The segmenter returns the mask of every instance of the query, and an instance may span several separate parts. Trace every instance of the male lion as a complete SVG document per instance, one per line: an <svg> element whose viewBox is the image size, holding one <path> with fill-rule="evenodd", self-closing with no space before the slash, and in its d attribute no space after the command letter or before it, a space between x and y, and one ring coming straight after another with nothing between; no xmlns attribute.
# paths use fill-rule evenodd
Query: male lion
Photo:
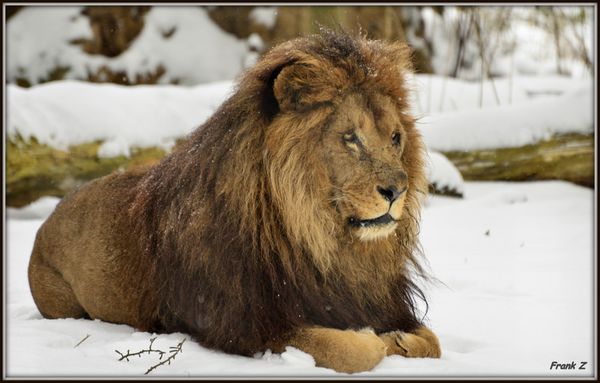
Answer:
<svg viewBox="0 0 600 383"><path fill-rule="evenodd" d="M311 354L318 365L349 373L373 369L387 353L413 357L440 357L438 338L415 316L414 293L420 293L410 279L409 269L417 268L419 201L427 189L423 166L423 145L409 112L405 77L409 64L408 48L400 43L388 44L327 30L318 35L286 42L274 48L241 78L237 90L210 119L162 161L149 169L113 174L94 181L64 198L37 233L29 267L30 288L39 310L46 318L85 317L126 324L147 332L189 332L201 345L247 356L269 348L279 353L289 344Z"/></svg>

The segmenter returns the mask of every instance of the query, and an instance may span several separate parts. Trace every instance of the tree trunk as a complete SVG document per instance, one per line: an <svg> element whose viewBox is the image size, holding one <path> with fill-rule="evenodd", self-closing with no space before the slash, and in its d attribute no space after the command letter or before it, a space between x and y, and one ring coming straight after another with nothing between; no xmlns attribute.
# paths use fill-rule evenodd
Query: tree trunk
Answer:
<svg viewBox="0 0 600 383"><path fill-rule="evenodd" d="M149 165L155 163L166 154L163 150L155 148L133 149L131 157L120 156L109 158L98 157L97 152L101 143L97 142L73 146L67 152L38 143L34 140L26 142L19 138L10 138L7 142L6 185L6 205L17 207L26 205L43 196L51 195L61 197L74 188L92 179L106 175L116 170ZM556 179L569 181L588 187L594 187L594 135L568 134L553 137L549 140L523 147L482 150L466 152L445 152L446 157L458 168L465 180L510 181L541 180ZM455 191L430 185L430 190L436 194L459 196Z"/></svg>
<svg viewBox="0 0 600 383"><path fill-rule="evenodd" d="M539 180L566 180L583 186L594 187L594 135L572 134L566 134L556 136L536 144L513 148L505 148L470 151L466 152L456 151L443 153L459 170L465 180L489 180L516 181Z"/></svg>
<svg viewBox="0 0 600 383"><path fill-rule="evenodd" d="M43 196L54 196L61 197L71 190L90 180L106 175L116 170L148 165L156 162L165 155L164 151L156 148L140 149L133 150L131 157L122 156L107 158L101 158L97 154L100 142L89 143L71 147L68 151L63 151L38 143L34 140L26 142L19 138L15 139L7 140L6 187L6 202L8 206L19 207L30 203Z"/></svg>

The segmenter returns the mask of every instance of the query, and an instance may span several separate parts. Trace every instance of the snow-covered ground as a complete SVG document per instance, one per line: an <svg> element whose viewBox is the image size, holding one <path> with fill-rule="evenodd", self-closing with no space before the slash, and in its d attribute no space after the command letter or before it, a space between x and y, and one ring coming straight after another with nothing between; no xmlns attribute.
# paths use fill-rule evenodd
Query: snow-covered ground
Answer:
<svg viewBox="0 0 600 383"><path fill-rule="evenodd" d="M421 237L430 271L439 281L426 287L430 306L427 323L439 335L443 350L442 359L408 359L398 356L387 357L373 371L360 374L369 377L448 376L591 376L596 370L594 352L594 291L593 191L563 181L517 183L465 183L465 199L458 199L433 196L428 199L422 215ZM115 350L135 352L147 347L153 334L139 332L128 326L76 319L45 320L37 310L29 292L26 270L36 231L57 200L45 199L23 210L9 209L7 226L6 291L6 375L11 376L142 376L147 369L159 361L155 355L119 362ZM309 355L292 348L280 355L269 353L252 358L230 355L206 349L189 339L183 344L183 351L171 364L159 367L151 376L337 376L332 370L317 368ZM159 334L154 347L165 350L186 338L185 334ZM583 370L549 370L553 360L559 363L588 362Z"/></svg>

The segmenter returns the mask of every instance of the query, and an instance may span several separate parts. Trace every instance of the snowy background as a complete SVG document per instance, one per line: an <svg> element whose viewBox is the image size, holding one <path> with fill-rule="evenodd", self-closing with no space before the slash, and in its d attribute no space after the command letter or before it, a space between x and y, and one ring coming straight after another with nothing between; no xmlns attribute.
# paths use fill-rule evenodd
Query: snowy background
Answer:
<svg viewBox="0 0 600 383"><path fill-rule="evenodd" d="M538 23L533 8L512 8L510 28L495 22L506 17L503 13L472 13L482 30L461 43L454 33L470 19L453 7L446 7L443 16L426 6L419 14L408 12L407 40L430 53L432 73L415 75L409 79L414 90L412 106L429 151L428 172L430 180L463 193L464 199L429 196L422 214L421 239L430 271L439 281L425 287L429 301L428 325L439 335L443 353L441 360L388 357L366 376L590 376L596 372L594 312L594 190L559 181L510 183L502 182L464 182L460 173L440 151L514 147L535 143L560 133L594 133L594 78L581 53L592 59L593 22L564 26L563 52L558 56L552 33ZM102 141L98 154L102 157L129 155L134 148L157 147L168 149L205 120L231 92L236 76L254 62L268 43L264 34L252 33L242 39L224 31L209 16L209 8L154 7L145 14L145 26L124 52L114 57L85 53L75 41L87 40L94 34L80 7L25 7L7 22L6 135L31 139L58 149L93 141ZM59 200L45 196L27 207L7 210L5 269L5 375L10 376L140 376L159 360L153 355L119 362L115 350L135 352L147 347L154 334L141 333L128 326L85 320L44 320L34 305L27 282L27 266L36 231ZM207 350L189 339L173 363L151 372L153 376L336 376L334 371L315 367L311 357L291 347L281 355L267 353L248 358ZM121 73L128 79L160 69L165 70L154 85L127 86L84 82L90 73ZM265 31L277 29L278 9L273 7L255 7L247 17ZM185 334L159 334L154 346L166 350L186 338ZM550 371L551 363L589 362L584 370ZM59 81L43 82L56 67L68 68ZM411 30L411 17L419 17L425 30ZM577 15L577 8L566 8L552 15ZM451 66L460 56L456 48L461 44L463 52L458 68ZM481 38L490 43L479 52ZM17 86L25 81L34 87Z"/></svg>

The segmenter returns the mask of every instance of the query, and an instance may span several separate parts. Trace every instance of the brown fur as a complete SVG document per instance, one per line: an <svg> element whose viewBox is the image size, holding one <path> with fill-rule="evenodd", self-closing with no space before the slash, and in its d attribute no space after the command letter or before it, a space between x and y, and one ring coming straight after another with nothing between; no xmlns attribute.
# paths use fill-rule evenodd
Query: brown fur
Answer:
<svg viewBox="0 0 600 383"><path fill-rule="evenodd" d="M369 326L378 334L416 331L423 325L415 315L414 294L421 295L412 282L410 269L417 269L419 202L427 188L423 170L423 145L408 110L404 76L409 67L408 49L400 43L388 44L324 30L323 34L295 40L277 46L241 78L236 91L204 125L190 135L186 142L150 169L111 175L94 181L64 199L38 232L28 271L32 293L41 313L49 318L87 316L117 323L125 323L147 331L188 332L204 346L247 355L270 348L281 351L285 345L295 345L313 354L318 364L348 372L370 369L385 355L387 338L355 330ZM387 210L396 222L362 229L356 222L383 216ZM377 187L407 189L393 204L389 204Z"/></svg>

